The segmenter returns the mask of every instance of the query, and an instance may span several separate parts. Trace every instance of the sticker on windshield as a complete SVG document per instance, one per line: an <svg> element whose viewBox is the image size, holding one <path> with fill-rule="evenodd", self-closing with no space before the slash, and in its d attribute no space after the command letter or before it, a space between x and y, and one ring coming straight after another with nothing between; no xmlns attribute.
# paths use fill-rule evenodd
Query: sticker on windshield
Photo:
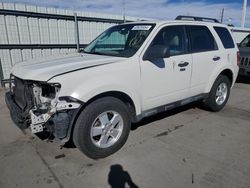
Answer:
<svg viewBox="0 0 250 188"><path fill-rule="evenodd" d="M134 30L148 30L153 26L147 25L136 25L131 29Z"/></svg>

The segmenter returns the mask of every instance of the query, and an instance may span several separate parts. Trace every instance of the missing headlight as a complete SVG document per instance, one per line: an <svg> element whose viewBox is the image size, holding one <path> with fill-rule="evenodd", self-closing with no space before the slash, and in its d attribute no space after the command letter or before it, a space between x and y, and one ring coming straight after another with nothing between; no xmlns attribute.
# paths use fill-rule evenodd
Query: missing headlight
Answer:
<svg viewBox="0 0 250 188"><path fill-rule="evenodd" d="M42 86L41 84L42 91L41 95L44 97L53 99L53 97L54 99L56 95L56 91L55 87L47 84L43 84Z"/></svg>
<svg viewBox="0 0 250 188"><path fill-rule="evenodd" d="M48 98L54 99L56 96L56 92L57 94L59 87L60 89L60 85L58 84L52 84L54 85L46 84L41 84L41 90L42 88L41 96Z"/></svg>

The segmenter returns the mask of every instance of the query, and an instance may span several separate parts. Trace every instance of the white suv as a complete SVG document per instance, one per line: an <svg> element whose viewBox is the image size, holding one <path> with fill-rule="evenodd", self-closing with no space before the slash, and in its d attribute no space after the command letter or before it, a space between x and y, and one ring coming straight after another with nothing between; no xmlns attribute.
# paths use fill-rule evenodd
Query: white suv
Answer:
<svg viewBox="0 0 250 188"><path fill-rule="evenodd" d="M143 118L161 112L195 101L202 101L211 111L220 111L225 105L238 73L239 54L238 49L233 40L229 29L224 24L196 21L174 20L176 21L156 21L129 23L113 26L99 36L85 48L83 53L78 53L73 55L61 56L33 61L20 63L13 67L11 77L10 90L6 95L6 102L10 110L13 121L22 129L30 127L33 133L45 136L49 139L59 140L64 143L72 138L76 146L90 158L100 158L107 157L121 148L127 140L132 122L138 122Z"/></svg>

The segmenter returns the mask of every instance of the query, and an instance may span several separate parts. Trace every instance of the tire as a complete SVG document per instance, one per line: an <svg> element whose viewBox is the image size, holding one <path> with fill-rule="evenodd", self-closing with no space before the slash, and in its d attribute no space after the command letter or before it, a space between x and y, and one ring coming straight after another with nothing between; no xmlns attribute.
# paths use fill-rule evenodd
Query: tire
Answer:
<svg viewBox="0 0 250 188"><path fill-rule="evenodd" d="M125 143L128 137L131 126L131 115L127 107L123 102L116 98L112 97L105 97L96 100L91 103L82 111L77 120L74 128L73 135L73 141L77 148L90 158L95 159L104 158L114 153L120 149Z"/></svg>
<svg viewBox="0 0 250 188"><path fill-rule="evenodd" d="M219 75L215 82L214 83L212 87L208 97L204 102L206 108L211 111L216 112L220 111L225 105L227 103L230 93L231 82L230 82L229 78L223 75ZM221 92L221 94L219 91L221 89L225 87L226 93L225 92ZM220 96L218 96L218 92L219 93L222 95ZM217 98L220 97L221 97L221 99ZM216 100L217 99L219 100Z"/></svg>

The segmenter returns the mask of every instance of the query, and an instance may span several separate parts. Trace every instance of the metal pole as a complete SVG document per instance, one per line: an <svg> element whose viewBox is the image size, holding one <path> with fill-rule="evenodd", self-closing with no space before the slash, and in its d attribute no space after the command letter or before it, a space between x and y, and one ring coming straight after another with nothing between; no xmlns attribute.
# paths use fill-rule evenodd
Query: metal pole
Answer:
<svg viewBox="0 0 250 188"><path fill-rule="evenodd" d="M74 17L75 27L75 38L77 50L78 54L80 52L80 48L79 37L79 30L78 26L77 13L74 13Z"/></svg>
<svg viewBox="0 0 250 188"><path fill-rule="evenodd" d="M241 27L245 27L246 11L247 7L247 0L244 0L243 5L242 13L241 22Z"/></svg>
<svg viewBox="0 0 250 188"><path fill-rule="evenodd" d="M126 21L126 7L125 0L123 0L122 5L123 3L123 23L127 22Z"/></svg>
<svg viewBox="0 0 250 188"><path fill-rule="evenodd" d="M220 22L223 23L224 13L224 8L222 8L221 13L221 18Z"/></svg>
<svg viewBox="0 0 250 188"><path fill-rule="evenodd" d="M4 79L3 70L1 60L0 58L0 82L2 87L6 86L5 85L3 81Z"/></svg>

